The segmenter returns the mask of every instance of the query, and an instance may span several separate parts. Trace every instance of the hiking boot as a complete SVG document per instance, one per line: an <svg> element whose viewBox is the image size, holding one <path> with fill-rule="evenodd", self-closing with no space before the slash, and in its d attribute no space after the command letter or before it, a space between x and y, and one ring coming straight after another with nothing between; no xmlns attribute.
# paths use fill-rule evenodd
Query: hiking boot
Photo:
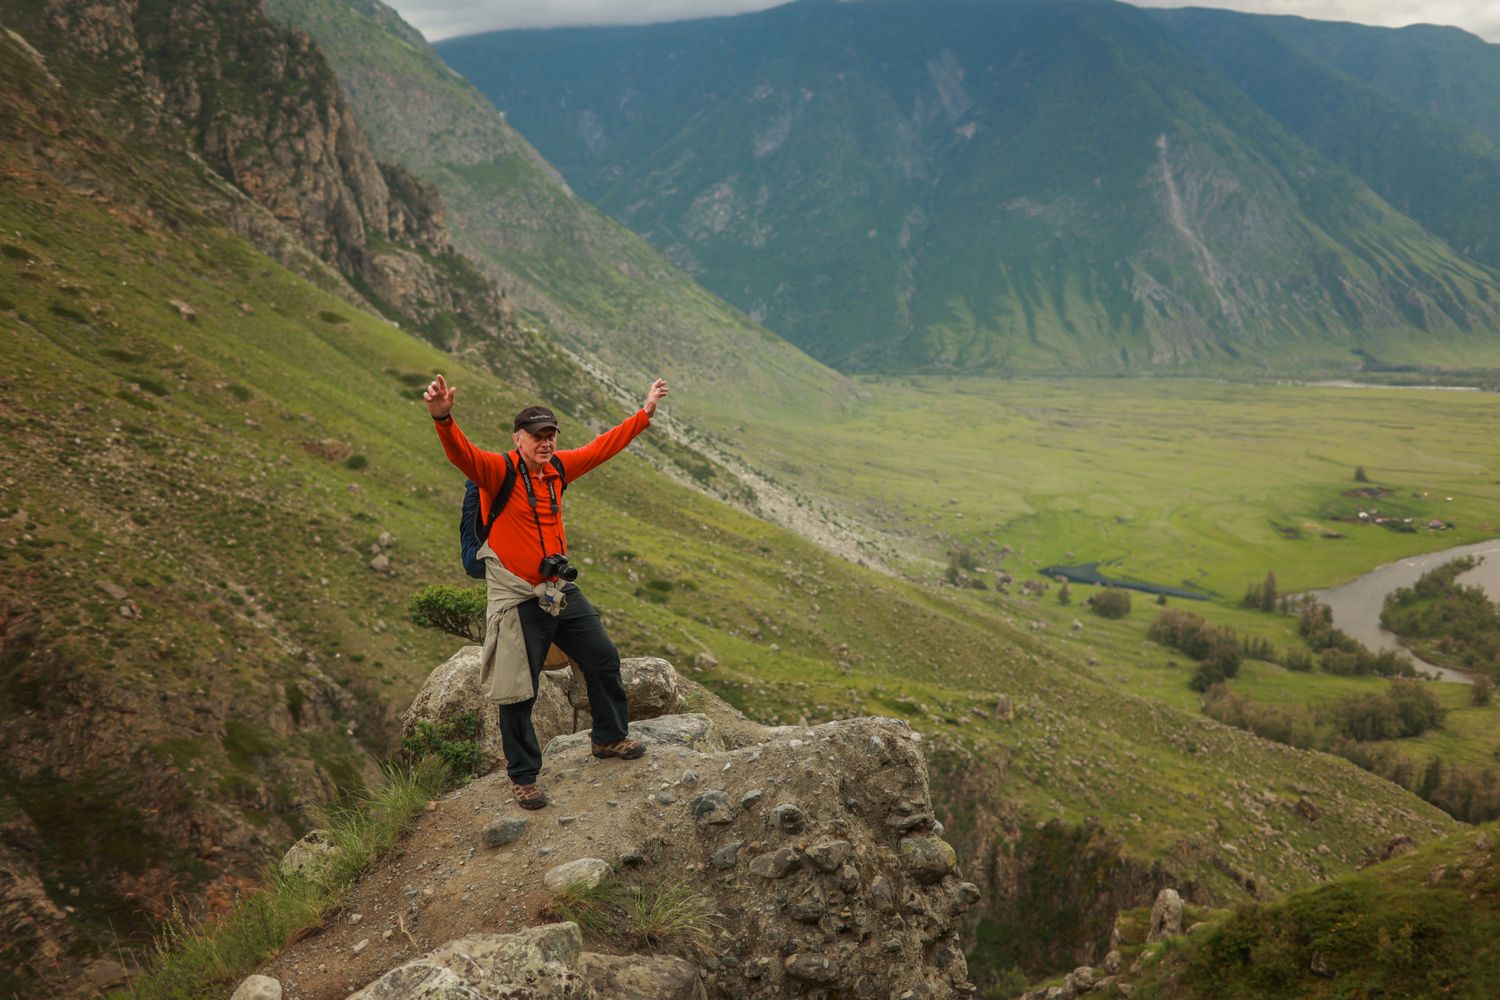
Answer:
<svg viewBox="0 0 1500 1000"><path fill-rule="evenodd" d="M624 760L632 760L637 759L644 755L646 748L641 742L626 738L615 742L606 744L592 744L592 753L594 757L602 759L609 758L618 758Z"/></svg>
<svg viewBox="0 0 1500 1000"><path fill-rule="evenodd" d="M511 788L514 799L521 808L529 810L535 810L547 806L547 799L544 792L535 784L520 784L512 781Z"/></svg>

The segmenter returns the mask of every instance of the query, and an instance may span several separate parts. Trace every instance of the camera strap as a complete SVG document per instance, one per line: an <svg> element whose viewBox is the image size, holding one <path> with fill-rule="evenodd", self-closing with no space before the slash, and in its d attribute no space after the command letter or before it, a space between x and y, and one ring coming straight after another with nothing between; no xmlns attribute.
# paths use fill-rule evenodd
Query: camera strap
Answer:
<svg viewBox="0 0 1500 1000"><path fill-rule="evenodd" d="M548 555L546 542L545 542L537 508L539 501L532 482L531 475L524 459L518 453L517 460L519 472L533 516L533 518L542 552L544 557ZM546 482L549 492L551 509L554 514L558 514L560 507L554 483L548 478Z"/></svg>

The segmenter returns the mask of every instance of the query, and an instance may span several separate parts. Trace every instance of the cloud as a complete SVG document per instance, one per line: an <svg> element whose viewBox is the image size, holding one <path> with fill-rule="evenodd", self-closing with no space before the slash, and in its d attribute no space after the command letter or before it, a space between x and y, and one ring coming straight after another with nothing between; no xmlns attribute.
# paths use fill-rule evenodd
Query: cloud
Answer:
<svg viewBox="0 0 1500 1000"><path fill-rule="evenodd" d="M744 13L782 5L786 0L596 0L393 0L387 0L404 18L431 40L492 30L587 25L647 24Z"/></svg>
<svg viewBox="0 0 1500 1000"><path fill-rule="evenodd" d="M1469 0L1190 0L1132 0L1139 7L1203 6L1236 10L1248 13L1294 15L1320 20L1352 22L1387 27L1401 27L1413 24L1455 25L1490 41L1500 40L1500 3Z"/></svg>
<svg viewBox="0 0 1500 1000"><path fill-rule="evenodd" d="M587 25L646 24L743 13L775 7L787 0L524 0L387 0L405 19L431 40L492 30ZM1140 7L1211 6L1253 13L1297 15L1322 20L1349 21L1392 28L1417 23L1456 25L1489 40L1500 41L1500 3L1495 0L1133 0Z"/></svg>

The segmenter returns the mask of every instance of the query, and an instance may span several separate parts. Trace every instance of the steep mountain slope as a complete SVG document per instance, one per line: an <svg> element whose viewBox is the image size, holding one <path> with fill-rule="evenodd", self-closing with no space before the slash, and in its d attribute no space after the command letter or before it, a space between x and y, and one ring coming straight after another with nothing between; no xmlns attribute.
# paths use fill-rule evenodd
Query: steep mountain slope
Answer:
<svg viewBox="0 0 1500 1000"><path fill-rule="evenodd" d="M1465 121L1484 122L1492 129L1491 108L1462 87L1500 79L1500 51L1459 32L1395 31L1311 22L1292 18L1263 18L1216 11L1161 11L1159 17L1174 33L1299 138L1358 176L1389 203L1469 257L1491 265L1500 264L1500 152L1495 133ZM1443 66L1450 48L1471 55L1456 68ZM1445 43L1435 52L1428 41Z"/></svg>
<svg viewBox="0 0 1500 1000"><path fill-rule="evenodd" d="M1393 99L1473 128L1495 142L1500 142L1500 47L1458 28L1418 25L1397 29L1287 17L1263 17L1272 29L1343 73L1367 83Z"/></svg>
<svg viewBox="0 0 1500 1000"><path fill-rule="evenodd" d="M728 407L744 414L764 405L791 405L822 397L837 386L836 376L706 292L638 237L572 193L557 174L470 83L454 75L418 33L378 0L271 0L267 9L275 17L310 33L329 56L378 154L434 182L444 196L459 245L564 344L638 380L665 372L686 389L687 409L706 416Z"/></svg>
<svg viewBox="0 0 1500 1000"><path fill-rule="evenodd" d="M1494 274L1466 260L1283 129L1139 10L1114 3L837 3L807 0L756 15L645 28L500 33L443 42L439 53L485 93L581 191L652 240L710 287L820 358L850 369L1109 371L1253 364L1326 370L1356 364L1351 350L1434 361L1495 354Z"/></svg>

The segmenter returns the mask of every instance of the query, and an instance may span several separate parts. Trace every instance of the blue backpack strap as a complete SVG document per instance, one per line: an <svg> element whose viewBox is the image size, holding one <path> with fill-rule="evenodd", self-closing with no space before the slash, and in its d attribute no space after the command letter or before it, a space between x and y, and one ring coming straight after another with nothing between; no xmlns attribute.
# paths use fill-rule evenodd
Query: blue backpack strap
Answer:
<svg viewBox="0 0 1500 1000"><path fill-rule="evenodd" d="M485 544L496 520L500 514L514 489L517 476L516 468L508 453L505 457L507 471L492 503L488 519L481 520L479 488L471 481L466 481L466 490L460 527L461 547L461 556L467 575L477 579L484 579L485 573L483 562L477 555L478 549Z"/></svg>

